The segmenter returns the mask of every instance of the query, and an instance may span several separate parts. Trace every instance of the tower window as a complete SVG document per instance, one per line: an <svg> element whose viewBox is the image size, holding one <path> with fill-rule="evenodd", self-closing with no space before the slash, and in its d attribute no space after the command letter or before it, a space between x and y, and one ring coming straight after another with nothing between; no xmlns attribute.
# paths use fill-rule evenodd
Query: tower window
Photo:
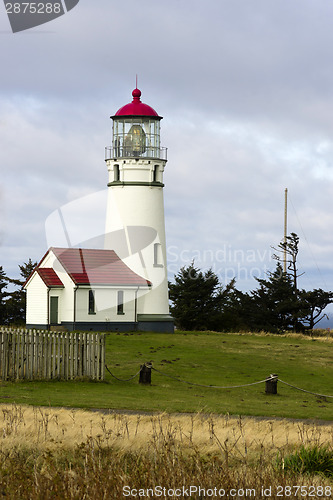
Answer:
<svg viewBox="0 0 333 500"><path fill-rule="evenodd" d="M156 165L154 166L153 175L153 182L158 182L159 178L159 169L158 165Z"/></svg>
<svg viewBox="0 0 333 500"><path fill-rule="evenodd" d="M126 314L124 312L124 292L122 291L118 291L117 296L117 314L120 315Z"/></svg>
<svg viewBox="0 0 333 500"><path fill-rule="evenodd" d="M162 260L161 244L159 243L155 243L154 246L154 267L163 267Z"/></svg>
<svg viewBox="0 0 333 500"><path fill-rule="evenodd" d="M114 182L118 182L120 180L120 176L119 165L114 165Z"/></svg>
<svg viewBox="0 0 333 500"><path fill-rule="evenodd" d="M88 303L88 314L95 314L95 294L93 290L89 290Z"/></svg>

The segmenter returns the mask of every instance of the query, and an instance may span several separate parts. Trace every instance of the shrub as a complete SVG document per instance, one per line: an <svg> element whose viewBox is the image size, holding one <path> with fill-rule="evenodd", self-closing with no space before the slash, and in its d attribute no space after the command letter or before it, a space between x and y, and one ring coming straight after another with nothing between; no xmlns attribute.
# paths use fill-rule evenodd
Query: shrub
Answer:
<svg viewBox="0 0 333 500"><path fill-rule="evenodd" d="M294 474L302 474L317 475L315 474L323 475L327 477L333 477L333 451L327 446L316 446L308 447L302 446L300 449L293 453L286 456L278 461L280 468L287 472Z"/></svg>

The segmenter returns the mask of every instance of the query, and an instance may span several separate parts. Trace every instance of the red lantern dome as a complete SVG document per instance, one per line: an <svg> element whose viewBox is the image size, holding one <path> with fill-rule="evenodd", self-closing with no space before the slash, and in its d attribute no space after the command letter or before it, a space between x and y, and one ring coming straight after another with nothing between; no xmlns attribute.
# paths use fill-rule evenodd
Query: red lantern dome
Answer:
<svg viewBox="0 0 333 500"><path fill-rule="evenodd" d="M116 118L124 116L130 117L150 117L158 119L162 119L153 108L146 104L141 102L141 92L137 87L132 93L133 98L132 102L127 104L120 108L112 118Z"/></svg>

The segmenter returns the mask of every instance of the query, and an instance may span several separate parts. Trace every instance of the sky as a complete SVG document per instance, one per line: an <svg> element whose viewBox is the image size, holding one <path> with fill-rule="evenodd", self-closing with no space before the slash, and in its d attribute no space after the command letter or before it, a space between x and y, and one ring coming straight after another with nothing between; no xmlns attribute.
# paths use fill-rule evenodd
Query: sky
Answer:
<svg viewBox="0 0 333 500"><path fill-rule="evenodd" d="M256 278L263 278L277 266L271 254L284 236L284 189L288 188L288 233L295 232L300 236L299 263L301 288L333 290L333 55L333 3L328 0L147 0L122 2L81 0L75 8L51 22L22 32L12 33L4 5L0 4L0 62L1 66L0 101L0 262L9 277L18 277L18 265L28 260L39 261L53 241L47 232L50 214L71 203L83 203L106 190L107 170L104 160L104 147L111 144L111 116L123 105L130 102L137 74L143 102L152 106L162 117L161 144L168 148L164 193L169 279L192 260L201 270L212 268L225 285L235 276L237 288L246 291L257 288ZM331 321L322 324L333 326L333 311L331 307Z"/></svg>

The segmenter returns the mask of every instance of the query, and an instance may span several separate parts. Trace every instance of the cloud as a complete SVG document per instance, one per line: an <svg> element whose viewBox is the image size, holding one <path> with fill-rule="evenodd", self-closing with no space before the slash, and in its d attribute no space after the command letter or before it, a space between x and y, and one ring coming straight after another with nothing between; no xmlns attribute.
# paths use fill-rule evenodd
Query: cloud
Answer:
<svg viewBox="0 0 333 500"><path fill-rule="evenodd" d="M255 288L254 269L274 269L269 247L279 243L283 235L284 189L288 187L288 230L298 233L301 239L300 260L307 273L301 279L305 286L332 288L333 215L330 209L333 191L333 166L332 121L333 109L332 30L333 4L323 0L296 0L292 2L228 0L171 0L164 2L130 0L124 4L100 0L98 5L81 0L76 8L48 25L15 35L9 32L6 16L0 16L0 27L4 50L0 54L0 62L3 69L0 96L1 205L0 246L1 265L12 272L23 259L41 257L45 250L44 222L52 212L67 203L106 188L107 172L104 162L104 149L111 141L111 115L130 99L137 73L143 99L162 115L162 144L167 147L169 160L165 172L165 210L171 274L194 257L205 267L213 266L229 278L233 269L241 289ZM225 248L231 252L226 261L218 260Z"/></svg>

